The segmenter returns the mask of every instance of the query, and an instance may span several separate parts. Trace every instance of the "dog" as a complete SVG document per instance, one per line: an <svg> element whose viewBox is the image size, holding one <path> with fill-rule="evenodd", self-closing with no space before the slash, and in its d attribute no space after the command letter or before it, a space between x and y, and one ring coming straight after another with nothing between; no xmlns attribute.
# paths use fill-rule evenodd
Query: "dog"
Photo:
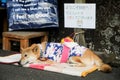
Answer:
<svg viewBox="0 0 120 80"><path fill-rule="evenodd" d="M112 71L112 67L109 65L104 63L101 58L100 58L91 50L74 42L58 43L53 43L43 42L40 44L34 44L29 47L25 48L24 50L22 47L21 52L21 58L20 63L23 67L24 66L28 64L35 63L48 64L52 64L60 62L66 62L70 64L75 64L75 66L80 67L92 65L96 65L98 70L99 71L106 72L110 72ZM66 59L68 60L66 60L61 61L62 55L63 53L65 58ZM52 49L53 48L55 49Z"/></svg>

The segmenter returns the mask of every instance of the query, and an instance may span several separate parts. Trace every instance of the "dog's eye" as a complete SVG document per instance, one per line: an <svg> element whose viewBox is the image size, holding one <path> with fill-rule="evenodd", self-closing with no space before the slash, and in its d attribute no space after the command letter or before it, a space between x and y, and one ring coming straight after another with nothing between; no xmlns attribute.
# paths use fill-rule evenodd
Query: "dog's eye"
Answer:
<svg viewBox="0 0 120 80"><path fill-rule="evenodd" d="M27 57L26 53L24 56L25 57Z"/></svg>

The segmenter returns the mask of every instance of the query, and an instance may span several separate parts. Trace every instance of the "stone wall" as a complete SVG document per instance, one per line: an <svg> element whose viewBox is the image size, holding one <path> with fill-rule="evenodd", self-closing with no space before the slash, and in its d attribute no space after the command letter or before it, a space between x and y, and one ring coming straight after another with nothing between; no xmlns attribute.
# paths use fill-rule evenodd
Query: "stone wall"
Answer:
<svg viewBox="0 0 120 80"><path fill-rule="evenodd" d="M91 40L92 44L93 42L94 48L94 49L99 50L107 49L113 51L116 55L120 55L120 1L118 0L97 0L95 1L91 0L91 2L95 2L96 4L96 28L97 29L88 31L93 33L89 33L89 37L93 38ZM87 38L87 35L86 36Z"/></svg>

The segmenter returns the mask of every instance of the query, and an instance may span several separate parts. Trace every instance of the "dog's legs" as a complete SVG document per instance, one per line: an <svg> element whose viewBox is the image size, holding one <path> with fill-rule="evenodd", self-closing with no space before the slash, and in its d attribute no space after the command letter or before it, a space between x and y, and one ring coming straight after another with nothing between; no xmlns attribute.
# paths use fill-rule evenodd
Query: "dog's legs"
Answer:
<svg viewBox="0 0 120 80"><path fill-rule="evenodd" d="M82 67L87 66L83 63L82 63L79 56L73 56L69 58L68 63L70 63L71 66L80 67Z"/></svg>

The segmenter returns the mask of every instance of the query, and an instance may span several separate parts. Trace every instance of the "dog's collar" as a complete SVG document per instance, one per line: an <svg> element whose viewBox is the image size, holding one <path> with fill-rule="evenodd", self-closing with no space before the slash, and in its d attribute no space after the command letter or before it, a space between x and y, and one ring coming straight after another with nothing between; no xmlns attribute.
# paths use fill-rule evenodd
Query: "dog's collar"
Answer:
<svg viewBox="0 0 120 80"><path fill-rule="evenodd" d="M39 45L40 49L40 57L43 57L43 52L44 54L43 49L41 44Z"/></svg>

